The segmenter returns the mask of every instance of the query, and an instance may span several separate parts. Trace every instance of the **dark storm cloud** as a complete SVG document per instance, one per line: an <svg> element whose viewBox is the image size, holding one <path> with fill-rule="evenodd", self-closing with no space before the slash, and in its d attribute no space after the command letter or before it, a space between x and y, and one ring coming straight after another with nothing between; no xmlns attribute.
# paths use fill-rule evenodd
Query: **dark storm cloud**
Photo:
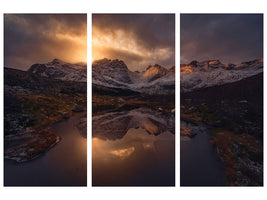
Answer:
<svg viewBox="0 0 267 200"><path fill-rule="evenodd" d="M181 63L188 63L194 60L202 61L205 60L218 59L225 63L239 63L243 61L247 61L264 57L263 56L263 15L259 14L181 14L181 25L180 29L181 33L181 51L180 49L181 57Z"/></svg>
<svg viewBox="0 0 267 200"><path fill-rule="evenodd" d="M106 36L112 38L112 41L108 40L103 42L101 47L102 47L101 53L97 52L100 48L93 48L93 55L98 53L99 54L96 58L106 57L123 59L130 68L139 70L145 68L149 64L154 64L156 62L167 67L173 66L175 63L174 53L175 49L175 14L93 14L92 18L93 28L93 40L99 37L98 40ZM131 48L126 48L127 44L127 38L130 43L136 44ZM119 31L125 33L120 37L117 35ZM165 53L169 55L164 55ZM110 42L110 44L106 43Z"/></svg>
<svg viewBox="0 0 267 200"><path fill-rule="evenodd" d="M16 14L4 14L4 55L5 67L12 67L25 70L32 64L38 62L46 62L51 60L56 57L68 61L75 61L80 58L77 54L73 54L73 52L79 51L79 46L86 46L86 44L81 44L80 38L86 38L86 15L82 14ZM85 53L86 55L86 48Z"/></svg>

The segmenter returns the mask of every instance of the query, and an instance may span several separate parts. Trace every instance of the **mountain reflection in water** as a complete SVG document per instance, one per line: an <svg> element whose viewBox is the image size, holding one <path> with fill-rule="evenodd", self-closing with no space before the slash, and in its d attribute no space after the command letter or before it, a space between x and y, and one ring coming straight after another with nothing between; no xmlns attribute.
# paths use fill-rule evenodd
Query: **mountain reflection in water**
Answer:
<svg viewBox="0 0 267 200"><path fill-rule="evenodd" d="M163 185L170 186L174 185L175 179L175 145L174 126L175 122L174 118L174 114L165 114L145 108L141 108L123 112L109 113L93 117L93 137L92 141L93 171L93 186L108 185L131 186L152 185L159 186Z"/></svg>

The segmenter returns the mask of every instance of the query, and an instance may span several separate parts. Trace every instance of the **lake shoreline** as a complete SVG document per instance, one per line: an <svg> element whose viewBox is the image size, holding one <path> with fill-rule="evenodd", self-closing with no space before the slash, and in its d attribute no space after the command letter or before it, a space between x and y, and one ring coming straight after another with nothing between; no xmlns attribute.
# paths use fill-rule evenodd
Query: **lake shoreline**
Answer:
<svg viewBox="0 0 267 200"><path fill-rule="evenodd" d="M215 120L212 112L205 112L200 109L196 106L188 104L190 106L181 105L181 118L180 120L191 124L195 126L201 126L201 124L207 127L207 132L211 137L210 143L216 147L216 150L225 168L228 181L226 185L237 186L263 186L263 171L262 156L263 148L260 142L257 138L252 135L245 132L241 133L231 129L223 124L223 120L219 119ZM186 136L196 136L189 133L189 130ZM182 128L181 126L181 131L185 131ZM182 137L183 135L179 136Z"/></svg>
<svg viewBox="0 0 267 200"><path fill-rule="evenodd" d="M208 132L208 128L203 124L193 124L187 121L181 121L181 138L180 142L181 148L180 160L181 166L181 186L227 186L227 182L226 173L223 162L222 162L215 146L211 142L212 136Z"/></svg>
<svg viewBox="0 0 267 200"><path fill-rule="evenodd" d="M42 155L46 153L52 148L58 144L62 139L58 134L58 133L51 131L53 125L60 123L78 115L81 115L85 112L81 112L77 113L74 113L66 119L63 118L59 120L53 122L45 127L40 131L36 131L32 130L31 132L25 134L10 136L5 136L5 139L6 143L7 141L11 143L16 141L17 140L27 140L21 144L17 146L5 149L5 152L4 159L11 160L13 160L18 163L28 162L37 158Z"/></svg>
<svg viewBox="0 0 267 200"><path fill-rule="evenodd" d="M30 160L27 162L16 162L15 160L5 159L4 164L4 185L7 186L87 186L87 139L80 131L77 126L85 115L85 113L80 113L76 115L60 122L53 123L51 127L51 132L57 133L58 137L60 137L61 141L40 154L34 159Z"/></svg>

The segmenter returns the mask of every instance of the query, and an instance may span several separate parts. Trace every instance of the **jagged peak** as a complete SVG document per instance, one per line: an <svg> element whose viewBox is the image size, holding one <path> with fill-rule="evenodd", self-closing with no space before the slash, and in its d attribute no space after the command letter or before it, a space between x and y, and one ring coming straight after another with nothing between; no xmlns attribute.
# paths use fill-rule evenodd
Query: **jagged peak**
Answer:
<svg viewBox="0 0 267 200"><path fill-rule="evenodd" d="M158 75L156 76L160 75L159 76L167 74L168 70L160 65L158 64L154 64L156 65L152 65L148 66L146 70L142 72L143 76L146 77L152 77Z"/></svg>
<svg viewBox="0 0 267 200"><path fill-rule="evenodd" d="M47 68L65 68L82 69L86 69L87 65L87 64L83 62L75 63L69 63L56 58L51 61L46 63L36 63L30 66L28 70L32 72L37 70L37 68L42 71L46 70L44 69Z"/></svg>
<svg viewBox="0 0 267 200"><path fill-rule="evenodd" d="M60 64L67 63L57 58L56 58L54 59L50 62L48 63L51 64Z"/></svg>
<svg viewBox="0 0 267 200"><path fill-rule="evenodd" d="M195 60L191 61L188 65L191 65L196 67L197 66L199 62ZM185 63L185 65L186 65L186 64Z"/></svg>
<svg viewBox="0 0 267 200"><path fill-rule="evenodd" d="M153 64L155 65L150 65L145 69L148 70L151 68L156 68L163 69L167 69L158 64Z"/></svg>
<svg viewBox="0 0 267 200"><path fill-rule="evenodd" d="M74 63L66 62L60 59L56 58L54 59L50 62L49 62L45 64L49 66L53 66L56 65L54 66L61 65L68 65L74 67L76 66L74 65L81 66L85 66L88 64L85 62L78 62Z"/></svg>
<svg viewBox="0 0 267 200"><path fill-rule="evenodd" d="M199 66L208 65L208 66L213 65L218 65L223 64L219 61L221 60L211 60L203 61L199 62L199 61L194 60L187 65L189 65L197 67Z"/></svg>
<svg viewBox="0 0 267 200"><path fill-rule="evenodd" d="M221 60L209 60L208 63L210 65L214 65L223 64L219 61Z"/></svg>
<svg viewBox="0 0 267 200"><path fill-rule="evenodd" d="M92 64L93 67L110 67L115 68L113 67L120 68L124 68L128 70L128 68L126 64L125 65L124 61L118 59L114 59L102 58L104 59L95 60Z"/></svg>
<svg viewBox="0 0 267 200"><path fill-rule="evenodd" d="M239 63L241 64L250 65L255 64L259 64L263 63L263 58L259 59L256 59L251 61L243 62Z"/></svg>
<svg viewBox="0 0 267 200"><path fill-rule="evenodd" d="M104 59L99 59L94 61L93 64L102 63L124 63L124 61L118 59L114 59L102 58Z"/></svg>
<svg viewBox="0 0 267 200"><path fill-rule="evenodd" d="M217 59L213 60L202 61L200 62L196 60L191 61L189 64L182 64L180 65L181 67L190 66L188 65L196 67L200 66L209 65L207 66L214 65L224 65L226 67L231 67L236 66L236 67L245 65L262 64L263 62L263 58L259 58L261 59L257 59L249 61L242 62L238 64L228 63L230 64L225 64L225 65Z"/></svg>
<svg viewBox="0 0 267 200"><path fill-rule="evenodd" d="M93 65L96 64L106 62L110 62L111 60L112 59L104 58L102 59L100 59L93 61L92 65L93 63Z"/></svg>

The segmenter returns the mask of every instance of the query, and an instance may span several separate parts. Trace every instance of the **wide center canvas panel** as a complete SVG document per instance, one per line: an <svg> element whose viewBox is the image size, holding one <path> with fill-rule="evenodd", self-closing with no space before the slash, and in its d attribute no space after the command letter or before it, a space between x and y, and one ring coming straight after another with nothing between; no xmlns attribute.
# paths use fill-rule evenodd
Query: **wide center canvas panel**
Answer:
<svg viewBox="0 0 267 200"><path fill-rule="evenodd" d="M92 116L92 186L175 186L175 180L175 14L92 14L92 21Z"/></svg>

